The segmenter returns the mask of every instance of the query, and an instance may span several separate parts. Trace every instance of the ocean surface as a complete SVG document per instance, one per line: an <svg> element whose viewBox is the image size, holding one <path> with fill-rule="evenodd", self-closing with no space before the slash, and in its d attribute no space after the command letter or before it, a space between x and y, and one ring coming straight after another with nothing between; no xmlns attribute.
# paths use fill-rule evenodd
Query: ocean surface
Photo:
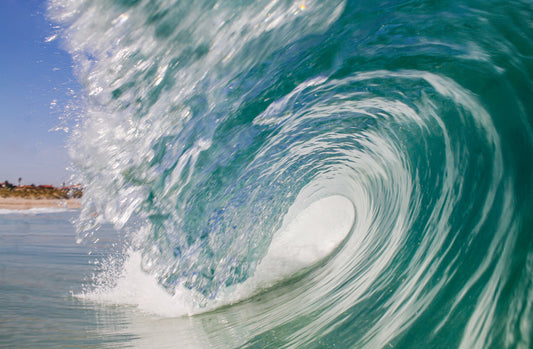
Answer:
<svg viewBox="0 0 533 349"><path fill-rule="evenodd" d="M73 57L74 70L83 88L72 102L80 110L68 144L77 180L86 186L81 211L41 212L3 212L0 216L0 347L216 348L533 348L533 2L516 0L412 1L292 1L50 0L48 16L58 28L57 37Z"/></svg>

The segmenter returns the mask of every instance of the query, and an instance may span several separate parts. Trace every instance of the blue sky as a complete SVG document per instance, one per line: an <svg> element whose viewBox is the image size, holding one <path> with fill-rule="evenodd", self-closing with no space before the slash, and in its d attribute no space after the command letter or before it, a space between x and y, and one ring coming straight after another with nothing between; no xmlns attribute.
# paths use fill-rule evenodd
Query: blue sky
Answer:
<svg viewBox="0 0 533 349"><path fill-rule="evenodd" d="M7 179L15 184L20 176L23 184L48 184L59 185L70 178L68 153L65 147L69 135L62 131L50 131L59 126L72 126L74 121L71 115L63 125L61 119L68 115L64 109L69 105L75 105L71 92L80 90L72 72L72 62L68 53L61 49L59 40L46 41L58 30L46 19L46 0L0 0L0 183Z"/></svg>

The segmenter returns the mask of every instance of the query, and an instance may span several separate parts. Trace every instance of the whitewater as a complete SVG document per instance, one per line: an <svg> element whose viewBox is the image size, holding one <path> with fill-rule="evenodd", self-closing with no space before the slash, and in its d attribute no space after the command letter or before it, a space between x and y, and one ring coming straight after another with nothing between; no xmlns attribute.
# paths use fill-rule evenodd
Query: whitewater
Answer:
<svg viewBox="0 0 533 349"><path fill-rule="evenodd" d="M58 38L72 57L82 91L74 102L81 109L68 145L77 181L86 186L80 213L43 213L23 216L30 221L49 215L75 221L68 230L91 262L77 282L74 276L65 301L70 315L79 307L93 315L70 331L96 326L102 347L281 348L532 348L533 331L533 4L529 1L354 1L344 0L307 1L50 0L48 15L59 27ZM8 219L14 214L1 214L0 221Z"/></svg>

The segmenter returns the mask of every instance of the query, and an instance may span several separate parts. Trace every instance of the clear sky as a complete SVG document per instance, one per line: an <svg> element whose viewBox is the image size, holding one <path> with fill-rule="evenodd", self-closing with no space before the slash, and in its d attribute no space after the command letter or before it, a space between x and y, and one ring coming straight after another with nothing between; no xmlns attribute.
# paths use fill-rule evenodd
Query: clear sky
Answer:
<svg viewBox="0 0 533 349"><path fill-rule="evenodd" d="M0 0L0 182L7 180L15 184L21 176L23 184L46 184L59 185L70 178L69 159L65 146L69 135L63 131L50 131L53 129L74 124L74 118L68 115L67 109L75 105L73 94L80 90L72 72L72 62L69 54L60 48L61 44L59 40L46 41L58 30L46 19L46 0Z"/></svg>

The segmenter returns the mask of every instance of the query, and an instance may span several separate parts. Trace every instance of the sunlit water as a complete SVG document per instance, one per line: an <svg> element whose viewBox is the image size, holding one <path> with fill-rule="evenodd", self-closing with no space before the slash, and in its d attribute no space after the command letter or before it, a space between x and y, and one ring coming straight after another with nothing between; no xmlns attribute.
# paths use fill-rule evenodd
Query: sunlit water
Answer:
<svg viewBox="0 0 533 349"><path fill-rule="evenodd" d="M62 254L45 244L33 252L48 257L29 269L29 281L48 270L65 271L67 278L51 277L31 297L42 319L48 311L66 331L65 344L92 342L99 346L222 348L245 347L268 348L384 348L530 348L533 337L533 162L533 5L527 1L240 1L51 0L49 15L61 28L58 36L73 58L83 90L74 103L82 109L68 143L79 181L86 185L81 212L72 227L65 216L54 216L53 230L35 223L41 240L58 233L62 244L76 250L56 269L53 256ZM1 318L18 329L33 323L14 310ZM45 216L24 216L18 220L6 215L3 222L40 222ZM35 260L15 253L25 264ZM6 280L24 280L17 273ZM54 301L38 300L42 293ZM41 246L33 238L27 246Z"/></svg>

